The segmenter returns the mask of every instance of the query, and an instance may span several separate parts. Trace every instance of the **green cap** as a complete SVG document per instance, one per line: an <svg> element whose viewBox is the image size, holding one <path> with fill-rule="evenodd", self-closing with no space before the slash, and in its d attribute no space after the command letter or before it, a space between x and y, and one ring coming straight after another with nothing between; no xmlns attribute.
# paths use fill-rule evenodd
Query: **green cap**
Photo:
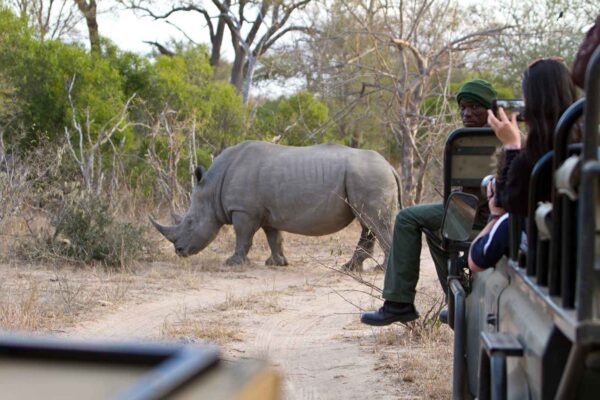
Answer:
<svg viewBox="0 0 600 400"><path fill-rule="evenodd" d="M461 100L466 99L464 100L474 101L482 105L488 109L492 108L493 101L497 98L497 93L490 83L481 79L476 79L467 82L461 86L456 96L457 101L460 105Z"/></svg>

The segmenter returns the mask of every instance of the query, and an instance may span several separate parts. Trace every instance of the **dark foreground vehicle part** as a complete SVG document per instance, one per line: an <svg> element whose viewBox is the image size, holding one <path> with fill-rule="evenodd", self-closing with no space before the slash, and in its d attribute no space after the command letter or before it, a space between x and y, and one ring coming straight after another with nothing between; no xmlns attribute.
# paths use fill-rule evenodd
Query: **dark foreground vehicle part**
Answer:
<svg viewBox="0 0 600 400"><path fill-rule="evenodd" d="M77 342L36 337L16 337L3 335L0 339L0 387L2 391L0 397L8 399L101 399L136 400L169 399L215 399L274 400L280 398L279 376L262 362L256 360L233 363L220 360L218 348L211 346L147 343L125 343Z"/></svg>

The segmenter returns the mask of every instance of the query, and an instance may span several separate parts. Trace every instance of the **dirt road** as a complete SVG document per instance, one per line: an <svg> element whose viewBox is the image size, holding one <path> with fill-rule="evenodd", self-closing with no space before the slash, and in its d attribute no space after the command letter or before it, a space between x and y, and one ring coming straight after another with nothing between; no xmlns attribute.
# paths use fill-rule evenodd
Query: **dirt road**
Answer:
<svg viewBox="0 0 600 400"><path fill-rule="evenodd" d="M451 346L444 338L441 344L415 328L409 329L401 326L373 329L359 323L360 308L369 309L380 306L380 302L369 295L368 287L351 278L327 268L345 261L336 255L335 247L349 240L292 237L287 251L290 267L267 267L258 262L267 258L266 245L258 243L256 251L250 255L255 264L241 269L203 272L196 287L192 289L161 292L147 291L145 295L100 315L65 329L64 334L71 337L123 339L172 339L195 342L205 340L219 343L225 359L265 357L284 376L284 395L286 399L382 399L447 397L447 384L436 377L438 365L428 360L430 352L439 354L438 346ZM437 286L433 265L427 256L422 271L419 298L427 303ZM382 274L374 271L370 263L362 278L381 287ZM433 334L445 338L450 337L447 328L435 327ZM442 365L450 365L450 360L441 360ZM419 305L422 313L427 306ZM222 248L213 248L221 254ZM344 248L344 255L351 254ZM445 349L441 357L447 356Z"/></svg>

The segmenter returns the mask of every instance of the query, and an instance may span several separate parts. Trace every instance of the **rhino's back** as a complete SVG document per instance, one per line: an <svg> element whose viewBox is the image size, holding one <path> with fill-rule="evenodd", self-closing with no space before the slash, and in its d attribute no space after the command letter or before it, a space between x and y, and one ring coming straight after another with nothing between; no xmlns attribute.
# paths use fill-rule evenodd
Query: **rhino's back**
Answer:
<svg viewBox="0 0 600 400"><path fill-rule="evenodd" d="M353 220L354 215L348 203L347 181L350 174L356 182L356 171L364 170L364 182L367 186L369 179L381 172L381 167L387 168L389 173L389 165L381 156L374 152L353 149L335 144L327 144L303 147L282 146L264 142L245 142L233 148L232 155L228 155L228 167L224 179L221 199L227 212L243 211L259 217L263 226L269 226L289 232L312 235L321 235L335 232L343 228ZM353 188L361 183L355 182Z"/></svg>

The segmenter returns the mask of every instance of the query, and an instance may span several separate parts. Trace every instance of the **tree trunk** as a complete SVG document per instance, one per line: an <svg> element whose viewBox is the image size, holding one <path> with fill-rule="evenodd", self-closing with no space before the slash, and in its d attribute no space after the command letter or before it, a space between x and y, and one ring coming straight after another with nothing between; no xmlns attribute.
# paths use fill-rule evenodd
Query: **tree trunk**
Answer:
<svg viewBox="0 0 600 400"><path fill-rule="evenodd" d="M243 94L242 95L243 104L246 105L248 100L253 79L254 72L257 61L256 56L255 58L251 53L248 57L246 64L246 68L243 69L245 73L244 74Z"/></svg>
<svg viewBox="0 0 600 400"><path fill-rule="evenodd" d="M414 161L414 156L412 147L410 143L410 139L406 135L408 134L405 129L405 134L403 139L402 148L402 158L401 162L402 168L402 178L403 190L405 206L409 206L414 204L413 191L413 179L414 169L413 165Z"/></svg>
<svg viewBox="0 0 600 400"><path fill-rule="evenodd" d="M211 51L210 64L211 66L216 67L220 64L221 48L224 35L225 23L223 19L219 19L216 32L212 42L212 47Z"/></svg>
<svg viewBox="0 0 600 400"><path fill-rule="evenodd" d="M362 143L362 130L360 129L355 125L353 125L352 130L352 134L350 142L350 147L355 148L360 148L360 147Z"/></svg>
<svg viewBox="0 0 600 400"><path fill-rule="evenodd" d="M420 166L418 169L417 174L416 184L415 199L415 203L418 204L422 201L423 193L423 187L425 175L429 160L427 159L425 164Z"/></svg>
<svg viewBox="0 0 600 400"><path fill-rule="evenodd" d="M90 18L86 17L87 26L88 26L91 53L99 55L100 53L100 39L97 21L94 15L94 18Z"/></svg>
<svg viewBox="0 0 600 400"><path fill-rule="evenodd" d="M242 86L244 82L243 75L244 66L246 58L246 54L244 50L239 46L234 47L235 51L235 56L234 61L231 72L230 83L235 87L238 94L242 92Z"/></svg>
<svg viewBox="0 0 600 400"><path fill-rule="evenodd" d="M84 0L75 0L75 2L85 18L88 29L90 44L91 53L99 55L100 53L100 39L98 26L97 19L97 5L95 0L90 0L89 3Z"/></svg>

